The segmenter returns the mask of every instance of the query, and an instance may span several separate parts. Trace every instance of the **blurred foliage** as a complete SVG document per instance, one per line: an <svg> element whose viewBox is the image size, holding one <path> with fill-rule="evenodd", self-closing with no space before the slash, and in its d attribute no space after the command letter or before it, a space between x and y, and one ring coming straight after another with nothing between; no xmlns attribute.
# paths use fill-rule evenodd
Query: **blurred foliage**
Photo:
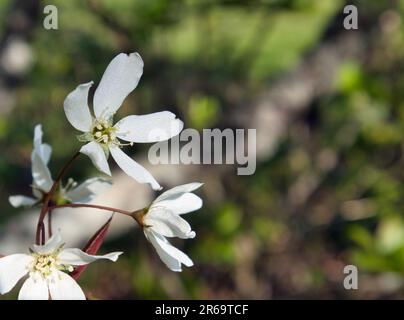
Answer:
<svg viewBox="0 0 404 320"><path fill-rule="evenodd" d="M295 119L272 156L260 162L254 176L240 177L230 174L222 179L224 196L217 202L206 196L217 192L214 186L206 184L204 209L189 218L198 234L197 239L179 243L195 260L196 266L178 275L165 270L140 233L117 241L127 254L112 268L106 264L91 266L82 279L94 298L310 298L385 297L390 293L382 284L371 281L381 275L392 272L399 276L404 274L404 167L403 148L404 118L404 29L403 25L404 1L353 1L359 8L362 25L371 24L370 32L365 32L366 56L344 61L334 76L336 90L318 98ZM39 20L31 43L34 63L16 89L14 106L10 113L0 113L0 168L1 222L18 212L7 205L8 194L24 193L31 181L29 164L33 128L36 123L44 123L45 140L54 146L51 168L56 169L79 146L61 108L64 98L79 83L99 81L107 62L119 51L139 51L145 61L144 75L134 94L130 95L119 112L142 114L168 108L186 120L186 127L200 128L229 126L226 115L272 86L277 79L292 71L335 32L341 32L341 14L344 1L326 0L254 0L250 1L202 0L111 0L71 1L53 0L59 11L59 31L45 31ZM351 293L342 288L342 266L355 263L374 290ZM84 159L74 170L75 175L82 178L93 169ZM4 20L11 1L2 1L0 5L0 21ZM400 285L393 293L395 297L403 297L404 291ZM109 248L116 250L116 243L108 243Z"/></svg>

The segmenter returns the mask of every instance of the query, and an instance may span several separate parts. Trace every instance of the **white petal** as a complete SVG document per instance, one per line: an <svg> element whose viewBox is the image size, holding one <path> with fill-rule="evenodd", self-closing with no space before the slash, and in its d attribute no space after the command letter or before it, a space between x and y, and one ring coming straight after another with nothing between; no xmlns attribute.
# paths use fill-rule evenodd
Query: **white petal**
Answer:
<svg viewBox="0 0 404 320"><path fill-rule="evenodd" d="M143 61L138 53L125 54L121 53L114 58L107 67L94 95L94 110L96 118L109 119L119 108L128 94L136 88L143 72Z"/></svg>
<svg viewBox="0 0 404 320"><path fill-rule="evenodd" d="M34 131L34 138L33 142L34 148L34 152L36 152L42 160L45 165L47 165L50 159L51 154L52 150L50 146L50 145L43 143L42 142L43 133L41 124L39 124L35 126Z"/></svg>
<svg viewBox="0 0 404 320"><path fill-rule="evenodd" d="M144 222L146 226L150 226L150 229L166 237L177 237L185 239L195 237L195 232L193 232L188 222L186 221L178 215L167 209L163 207L154 206L156 207L151 207L147 214L144 217Z"/></svg>
<svg viewBox="0 0 404 320"><path fill-rule="evenodd" d="M141 143L165 141L179 134L183 128L184 123L180 120L175 118L175 114L168 111L164 111L141 116L131 115L120 120L115 126L117 129L117 137L124 140L134 142Z"/></svg>
<svg viewBox="0 0 404 320"><path fill-rule="evenodd" d="M23 254L13 254L0 258L0 294L6 294L15 286L18 281L28 273L28 268L29 264L33 261L33 257L29 255Z"/></svg>
<svg viewBox="0 0 404 320"><path fill-rule="evenodd" d="M90 178L85 181L81 184L75 188L67 192L66 197L74 203L86 203L92 201L96 196L100 194L112 185L111 181L106 179L100 178Z"/></svg>
<svg viewBox="0 0 404 320"><path fill-rule="evenodd" d="M100 144L96 142L93 141L83 146L80 150L80 152L89 156L92 161L92 162L97 169L102 172L108 175L112 175L104 152Z"/></svg>
<svg viewBox="0 0 404 320"><path fill-rule="evenodd" d="M34 151L33 151L31 155L32 169L32 174L34 185L40 189L45 192L48 192L51 188L53 184L53 180L52 180L50 172L46 164L40 156L39 154Z"/></svg>
<svg viewBox="0 0 404 320"><path fill-rule="evenodd" d="M10 204L14 207L17 208L21 206L31 206L35 204L38 200L33 198L21 195L13 195L15 196L10 196L9 199Z"/></svg>
<svg viewBox="0 0 404 320"><path fill-rule="evenodd" d="M132 159L128 156L118 147L112 146L110 150L112 156L120 168L128 175L140 183L149 183L154 190L160 190L161 187L151 174L147 170Z"/></svg>
<svg viewBox="0 0 404 320"><path fill-rule="evenodd" d="M39 124L35 126L34 131L34 138L33 142L34 150L35 152L39 153L41 149L43 133L42 129L42 125L40 124Z"/></svg>
<svg viewBox="0 0 404 320"><path fill-rule="evenodd" d="M163 207L177 214L183 214L198 210L202 207L203 202L200 197L192 193L184 193L180 194L177 194L163 200L156 202L155 200L152 206Z"/></svg>
<svg viewBox="0 0 404 320"><path fill-rule="evenodd" d="M60 248L63 243L62 238L59 232L55 232L51 238L49 238L43 246L34 244L32 247L33 251L37 253L44 254L53 253L56 249Z"/></svg>
<svg viewBox="0 0 404 320"><path fill-rule="evenodd" d="M174 258L164 251L158 243L156 239L154 234L146 230L145 229L145 233L146 237L151 243L155 249L160 258L166 265L170 270L177 272L181 272L182 270L181 266L181 262Z"/></svg>
<svg viewBox="0 0 404 320"><path fill-rule="evenodd" d="M41 146L40 150L41 153L41 157L43 161L47 166L48 164L52 153L52 149L50 145L45 143L44 142Z"/></svg>
<svg viewBox="0 0 404 320"><path fill-rule="evenodd" d="M82 290L75 280L65 273L57 270L53 278L54 278L49 284L49 289L52 300L86 300L85 296Z"/></svg>
<svg viewBox="0 0 404 320"><path fill-rule="evenodd" d="M193 266L193 262L186 254L174 247L162 236L152 231L146 229L145 234L147 238L152 244L155 248L160 258L167 266L167 267L173 271L179 272L182 271L181 263L189 267Z"/></svg>
<svg viewBox="0 0 404 320"><path fill-rule="evenodd" d="M78 130L85 132L90 132L92 125L92 117L89 110L88 103L88 94L89 90L93 83L92 81L84 84L81 84L73 91L68 95L64 101L64 110L67 118L71 125Z"/></svg>
<svg viewBox="0 0 404 320"><path fill-rule="evenodd" d="M156 198L154 202L156 202L164 200L170 198L174 198L184 193L192 192L193 191L199 188L203 185L203 183L193 182L194 183L190 183L178 186L175 187L166 191Z"/></svg>
<svg viewBox="0 0 404 320"><path fill-rule="evenodd" d="M43 191L39 190L38 187L35 186L35 182L32 186L32 192L35 198L39 200L42 199L44 194Z"/></svg>
<svg viewBox="0 0 404 320"><path fill-rule="evenodd" d="M62 250L58 256L59 259L62 264L73 265L79 266L80 265L84 265L88 264L97 260L104 259L110 260L115 262L118 258L123 252L115 252L104 255L96 256L98 255L90 255L77 248L68 249Z"/></svg>
<svg viewBox="0 0 404 320"><path fill-rule="evenodd" d="M34 279L30 277L26 280L20 290L18 297L19 300L48 300L49 298L49 293L48 286L46 282L43 278L39 276Z"/></svg>

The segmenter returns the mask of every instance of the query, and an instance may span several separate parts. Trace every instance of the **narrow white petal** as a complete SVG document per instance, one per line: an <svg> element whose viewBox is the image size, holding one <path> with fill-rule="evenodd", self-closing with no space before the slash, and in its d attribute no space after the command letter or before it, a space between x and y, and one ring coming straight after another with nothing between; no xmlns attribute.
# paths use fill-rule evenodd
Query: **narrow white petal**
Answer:
<svg viewBox="0 0 404 320"><path fill-rule="evenodd" d="M46 165L47 165L50 159L51 154L52 150L50 146L50 145L43 143L42 142L43 133L41 124L39 124L35 126L34 131L34 136L33 143L34 149L33 151L37 153L44 163Z"/></svg>
<svg viewBox="0 0 404 320"><path fill-rule="evenodd" d="M162 260L169 269L175 272L181 272L182 270L181 266L181 262L171 256L163 250L157 241L154 234L151 232L147 230L144 231L146 237L153 246L161 260Z"/></svg>
<svg viewBox="0 0 404 320"><path fill-rule="evenodd" d="M120 168L128 175L140 183L149 183L154 190L160 190L161 187L151 174L147 170L132 159L128 156L118 147L112 146L110 150L112 156Z"/></svg>
<svg viewBox="0 0 404 320"><path fill-rule="evenodd" d="M153 206L144 217L144 221L145 225L149 226L152 230L166 237L177 237L185 239L195 237L195 232L193 232L189 223L182 218L178 215L167 209L163 207Z"/></svg>
<svg viewBox="0 0 404 320"><path fill-rule="evenodd" d="M35 198L39 200L43 198L44 192L40 190L37 186L36 187L34 183L32 186L32 193Z"/></svg>
<svg viewBox="0 0 404 320"><path fill-rule="evenodd" d="M75 280L65 273L57 270L54 275L53 280L49 282L49 287L50 295L52 300L86 300L85 296L82 290Z"/></svg>
<svg viewBox="0 0 404 320"><path fill-rule="evenodd" d="M125 54L121 53L114 58L107 67L94 95L94 111L97 118L109 119L119 108L128 94L136 88L143 72L143 61L138 53Z"/></svg>
<svg viewBox="0 0 404 320"><path fill-rule="evenodd" d="M184 193L192 192L193 191L199 188L204 184L202 183L194 182L192 183L185 184L183 185L177 186L166 191L156 198L154 202L156 202L164 200L170 198L174 198Z"/></svg>
<svg viewBox="0 0 404 320"><path fill-rule="evenodd" d="M57 249L63 244L62 238L59 232L55 232L52 237L48 239L44 245L35 245L35 243L32 247L33 251L37 253L44 254L52 253Z"/></svg>
<svg viewBox="0 0 404 320"><path fill-rule="evenodd" d="M34 151L33 151L31 155L32 169L32 174L34 185L40 189L45 192L47 192L51 189L53 182L49 169L39 154Z"/></svg>
<svg viewBox="0 0 404 320"><path fill-rule="evenodd" d="M0 294L6 294L15 286L18 281L28 273L28 268L29 264L33 261L33 257L29 255L23 254L13 254L0 258Z"/></svg>
<svg viewBox="0 0 404 320"><path fill-rule="evenodd" d="M87 203L93 200L96 196L100 194L107 189L112 185L111 181L103 178L90 178L85 181L81 184L75 188L67 192L66 197L74 203Z"/></svg>
<svg viewBox="0 0 404 320"><path fill-rule="evenodd" d="M89 132L91 130L92 122L92 117L89 110L88 103L88 94L89 90L93 83L92 81L84 84L81 84L73 91L67 96L64 102L64 110L67 118L71 125L78 130L85 132Z"/></svg>
<svg viewBox="0 0 404 320"><path fill-rule="evenodd" d="M42 159L45 164L48 165L52 152L52 149L50 145L45 143L43 143L40 148L41 156Z"/></svg>
<svg viewBox="0 0 404 320"><path fill-rule="evenodd" d="M10 196L9 199L10 204L14 207L17 208L21 206L31 206L35 204L38 200L33 198L21 195L13 195L15 196Z"/></svg>
<svg viewBox="0 0 404 320"><path fill-rule="evenodd" d="M18 297L19 300L48 300L49 298L49 293L48 286L46 282L43 278L39 276L34 279L32 277L28 277L28 278L24 283L20 290Z"/></svg>
<svg viewBox="0 0 404 320"><path fill-rule="evenodd" d="M183 214L198 210L202 207L203 202L200 197L192 193L184 193L180 194L177 194L165 199L160 201L154 201L152 206L163 207L177 214Z"/></svg>
<svg viewBox="0 0 404 320"><path fill-rule="evenodd" d="M117 129L117 136L121 139L132 142L143 143L164 141L169 139L174 136L178 135L182 130L184 125L182 121L176 118L175 114L168 111L164 111L140 116L134 115L128 116L120 120L115 126Z"/></svg>
<svg viewBox="0 0 404 320"><path fill-rule="evenodd" d="M34 131L34 137L33 142L34 150L37 152L39 152L41 148L42 142L43 133L42 129L42 125L40 124L39 124L35 126Z"/></svg>
<svg viewBox="0 0 404 320"><path fill-rule="evenodd" d="M100 144L96 142L93 141L83 146L80 150L81 153L85 154L90 157L91 160L95 167L100 171L108 175L112 175L104 152Z"/></svg>
<svg viewBox="0 0 404 320"><path fill-rule="evenodd" d="M156 250L160 258L166 265L170 270L178 272L182 271L181 263L189 267L193 266L193 262L186 254L174 247L162 236L152 231L146 229L145 232L147 238L152 244Z"/></svg>
<svg viewBox="0 0 404 320"><path fill-rule="evenodd" d="M73 265L77 266L81 265L85 265L100 259L106 259L115 262L118 258L123 252L115 252L99 256L95 255L90 255L77 248L71 248L62 250L58 256L59 259L62 264Z"/></svg>

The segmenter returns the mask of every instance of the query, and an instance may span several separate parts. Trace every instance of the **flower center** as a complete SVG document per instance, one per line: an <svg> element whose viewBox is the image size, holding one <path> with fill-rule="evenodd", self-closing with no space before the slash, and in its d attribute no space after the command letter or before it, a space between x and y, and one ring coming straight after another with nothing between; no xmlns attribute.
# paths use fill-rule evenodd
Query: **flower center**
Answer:
<svg viewBox="0 0 404 320"><path fill-rule="evenodd" d="M69 265L63 265L59 262L56 254L40 254L34 253L33 255L34 259L33 263L30 269L30 274L39 275L46 279L55 271L58 270L69 271L69 272L73 271L73 267Z"/></svg>
<svg viewBox="0 0 404 320"><path fill-rule="evenodd" d="M42 277L46 278L47 277L56 269L58 269L57 266L58 265L57 261L57 257L54 256L50 254L37 254L33 256L35 259L32 268L32 272L34 273L38 273L43 276Z"/></svg>
<svg viewBox="0 0 404 320"><path fill-rule="evenodd" d="M79 141L84 142L89 142L94 141L100 144L108 157L108 148L112 145L119 147L130 145L132 146L134 142L126 143L122 143L118 140L116 135L117 129L113 126L112 119L107 120L103 119L94 119L93 125L90 131L78 136L77 137Z"/></svg>
<svg viewBox="0 0 404 320"><path fill-rule="evenodd" d="M116 143L116 128L112 127L109 122L104 120L96 120L93 126L91 133L93 137L94 140L102 144L108 145L112 143Z"/></svg>

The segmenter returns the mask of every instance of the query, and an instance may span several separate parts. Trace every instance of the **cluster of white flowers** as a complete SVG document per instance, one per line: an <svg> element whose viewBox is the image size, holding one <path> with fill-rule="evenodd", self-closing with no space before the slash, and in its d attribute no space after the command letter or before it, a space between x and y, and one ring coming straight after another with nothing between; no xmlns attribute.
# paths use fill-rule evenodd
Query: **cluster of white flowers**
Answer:
<svg viewBox="0 0 404 320"><path fill-rule="evenodd" d="M41 203L44 197L50 190L54 182L51 175L48 165L52 151L51 146L42 142L42 138L43 134L41 125L37 125L34 131L33 150L31 154L31 166L33 183L32 186L32 193L35 198L22 195L18 195L10 196L9 199L10 204L15 207L26 206L32 206ZM55 194L53 201L57 204L60 204L68 202L75 203L88 203L96 196L111 186L111 180L98 177L88 179L79 185L71 178L65 186L61 186L59 192Z"/></svg>
<svg viewBox="0 0 404 320"><path fill-rule="evenodd" d="M112 261L116 261L122 252L115 252L101 256L89 255L79 249L63 249L63 244L59 233L55 233L43 246L33 245L31 249L31 254L15 254L9 255L0 259L0 293L4 294L10 291L22 277L28 275L20 290L18 298L24 300L46 300L50 297L54 300L81 299L85 299L85 295L73 278L66 273L73 271L73 266L80 266L88 264L99 259L107 259Z"/></svg>
<svg viewBox="0 0 404 320"><path fill-rule="evenodd" d="M140 183L149 183L154 190L161 190L161 186L147 170L123 152L120 148L137 143L146 143L164 141L179 134L183 128L183 122L176 118L174 114L168 111L158 112L142 116L130 115L113 124L113 117L129 93L135 89L143 72L143 61L138 53L125 54L121 53L110 62L95 92L93 101L94 117L88 106L88 93L93 82L82 84L67 96L64 102L64 109L67 119L73 127L82 132L77 138L84 143L79 152L89 156L96 169L108 175L112 175L107 161L110 154L120 168L128 175ZM101 258L116 261L121 252L116 252L100 256L90 255L78 249L65 249L60 234L56 233L41 245L33 245L29 254L13 254L0 258L0 294L6 294L15 286L20 279L28 275L19 293L19 299L86 299L83 291L69 274L78 266L82 266ZM195 237L195 233L181 215L200 209L203 201L192 192L201 186L201 183L189 183L168 190L155 199L149 207L133 212L133 216L142 228L147 239L153 245L161 259L171 271L181 271L182 263L189 268L194 263L187 255L170 244L167 238L174 237L186 239ZM37 204L48 205L47 200L54 206L74 203L78 205L88 203L97 195L107 189L111 185L111 181L103 178L91 178L79 185L70 178L65 186L60 185L57 190L52 190L55 185L48 166L52 150L48 144L42 142L43 133L41 125L36 125L34 133L34 147L31 155L33 183L32 187L33 197L17 195L8 198L12 206L33 206Z"/></svg>

